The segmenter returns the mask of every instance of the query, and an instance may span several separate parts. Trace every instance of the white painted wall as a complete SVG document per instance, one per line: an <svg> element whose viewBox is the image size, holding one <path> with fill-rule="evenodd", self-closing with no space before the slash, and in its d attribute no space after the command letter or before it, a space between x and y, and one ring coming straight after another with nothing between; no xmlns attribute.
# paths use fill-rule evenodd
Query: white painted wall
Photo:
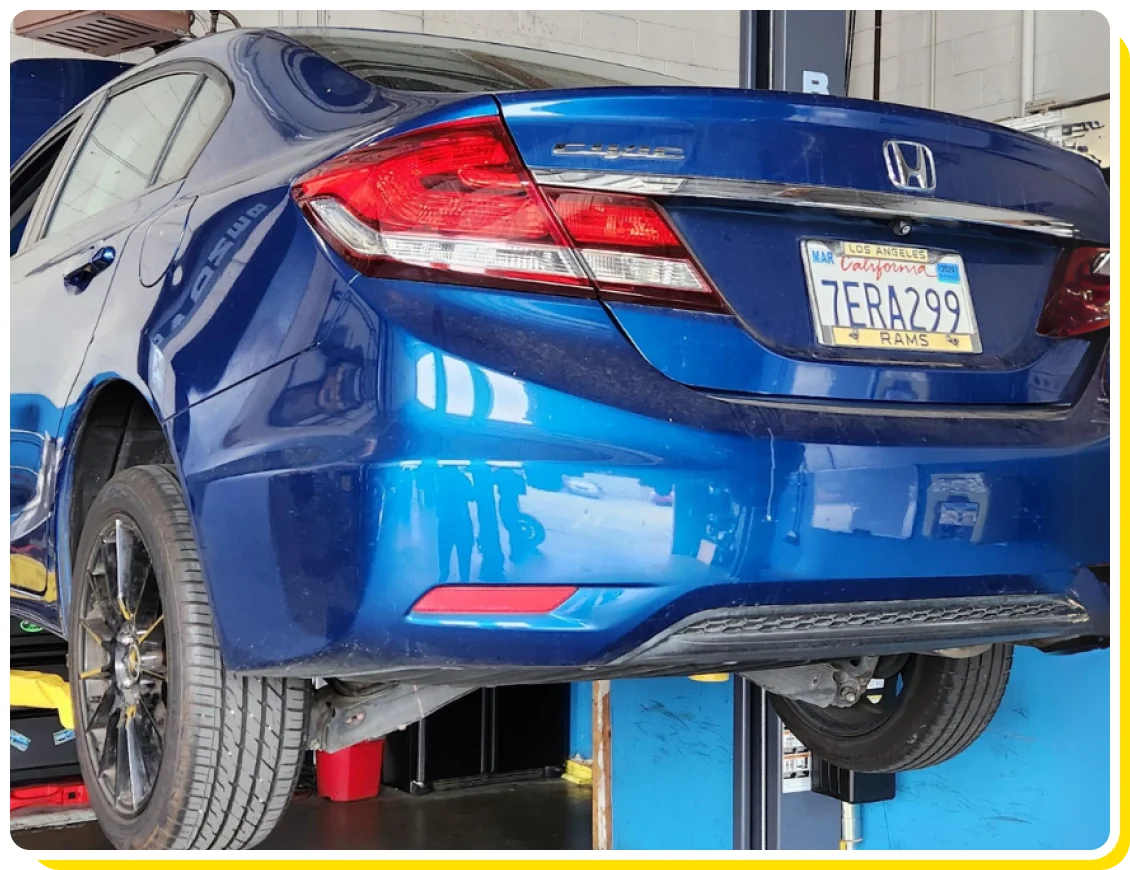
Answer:
<svg viewBox="0 0 1130 870"><path fill-rule="evenodd" d="M245 26L318 25L366 27L479 39L586 56L671 74L697 84L737 86L739 15L738 11L414 11L232 10ZM960 113L988 120L1000 120L1021 115L1022 11L942 11L883 11L880 99ZM1098 11L1035 11L1034 99L1064 102L1097 96L1109 92L1109 23ZM852 96L872 96L874 12L859 11L849 89ZM12 35L12 58L76 54ZM149 52L133 52L126 60L145 58Z"/></svg>
<svg viewBox="0 0 1130 870"><path fill-rule="evenodd" d="M530 47L599 59L665 73L702 85L736 86L738 79L739 49L739 13L735 11L653 11L608 12L592 11L413 11L231 10L244 26L351 26L450 36ZM11 35L12 60L27 57L82 56L75 52ZM150 52L132 52L125 60L145 59Z"/></svg>
<svg viewBox="0 0 1130 870"><path fill-rule="evenodd" d="M450 36L536 48L605 60L676 76L701 85L737 86L738 78L739 48L739 13L735 11L650 11L606 12L592 11L303 11L232 11L244 26L319 25L363 27Z"/></svg>
<svg viewBox="0 0 1130 870"><path fill-rule="evenodd" d="M953 112L988 120L1001 120L1021 115L1022 39L1023 12L1016 10L992 11L938 11L883 11L880 71L880 99ZM1110 92L1110 29L1106 18L1096 11L1035 11L1034 16L1034 101L1051 100L1058 103L1096 97ZM858 12L849 91L851 96L873 96L874 12Z"/></svg>

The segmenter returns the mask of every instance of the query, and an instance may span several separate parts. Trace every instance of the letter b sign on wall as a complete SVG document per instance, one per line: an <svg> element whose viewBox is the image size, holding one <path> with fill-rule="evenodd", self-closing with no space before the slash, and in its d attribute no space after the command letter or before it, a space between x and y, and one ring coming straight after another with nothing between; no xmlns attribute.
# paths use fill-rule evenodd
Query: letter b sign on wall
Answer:
<svg viewBox="0 0 1130 870"><path fill-rule="evenodd" d="M772 89L798 92L845 96L846 11L821 11L791 10L772 12L773 49L772 54Z"/></svg>
<svg viewBox="0 0 1130 870"><path fill-rule="evenodd" d="M829 94L829 78L827 74L806 69L803 73L803 92L808 93Z"/></svg>

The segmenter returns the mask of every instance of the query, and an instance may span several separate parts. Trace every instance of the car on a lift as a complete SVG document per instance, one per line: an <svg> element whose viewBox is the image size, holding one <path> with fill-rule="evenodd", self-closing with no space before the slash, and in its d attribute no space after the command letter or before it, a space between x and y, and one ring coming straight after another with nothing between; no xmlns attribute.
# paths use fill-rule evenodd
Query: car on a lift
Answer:
<svg viewBox="0 0 1130 870"><path fill-rule="evenodd" d="M1098 168L1078 156L1003 127L930 111L813 95L689 87L671 78L584 59L448 39L362 30L236 30L172 48L94 92L41 137L12 169L11 352L13 613L68 637L78 754L98 819L117 848L241 848L258 844L284 812L306 747L337 749L390 732L480 685L737 672L773 691L781 718L810 751L851 770L896 771L936 764L964 750L990 722L1006 686L1014 644L1069 651L1106 645L1109 628L1109 191ZM599 478L604 500L577 482Z"/></svg>

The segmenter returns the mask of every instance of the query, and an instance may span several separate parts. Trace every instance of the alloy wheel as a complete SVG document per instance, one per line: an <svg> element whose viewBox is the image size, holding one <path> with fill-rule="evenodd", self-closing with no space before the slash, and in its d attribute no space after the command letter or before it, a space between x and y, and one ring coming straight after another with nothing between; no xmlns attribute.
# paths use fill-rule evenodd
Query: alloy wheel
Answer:
<svg viewBox="0 0 1130 870"><path fill-rule="evenodd" d="M81 739L85 740L99 788L119 813L130 818L144 810L156 782L162 758L165 727L168 714L168 665L162 604L150 554L136 525L127 516L113 515L99 531L98 544L88 560L77 606L83 634L77 643L78 692Z"/></svg>

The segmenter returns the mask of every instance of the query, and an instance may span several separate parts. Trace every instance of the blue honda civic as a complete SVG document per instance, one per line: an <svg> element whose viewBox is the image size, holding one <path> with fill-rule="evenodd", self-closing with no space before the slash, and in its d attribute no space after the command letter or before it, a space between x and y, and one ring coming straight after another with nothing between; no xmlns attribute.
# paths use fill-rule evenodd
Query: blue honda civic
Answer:
<svg viewBox="0 0 1130 870"><path fill-rule="evenodd" d="M11 169L11 611L68 638L77 752L98 819L117 848L247 848L261 841L285 810L306 748L340 749L390 732L480 686L661 675L740 674L771 692L782 720L811 751L850 770L897 771L929 766L958 754L980 735L1001 701L1016 643L1062 653L1108 645L1110 517L1109 189L1090 160L1006 128L931 111L815 95L690 87L672 78L578 58L451 39L355 30L234 30L167 50L91 92L30 146Z"/></svg>

